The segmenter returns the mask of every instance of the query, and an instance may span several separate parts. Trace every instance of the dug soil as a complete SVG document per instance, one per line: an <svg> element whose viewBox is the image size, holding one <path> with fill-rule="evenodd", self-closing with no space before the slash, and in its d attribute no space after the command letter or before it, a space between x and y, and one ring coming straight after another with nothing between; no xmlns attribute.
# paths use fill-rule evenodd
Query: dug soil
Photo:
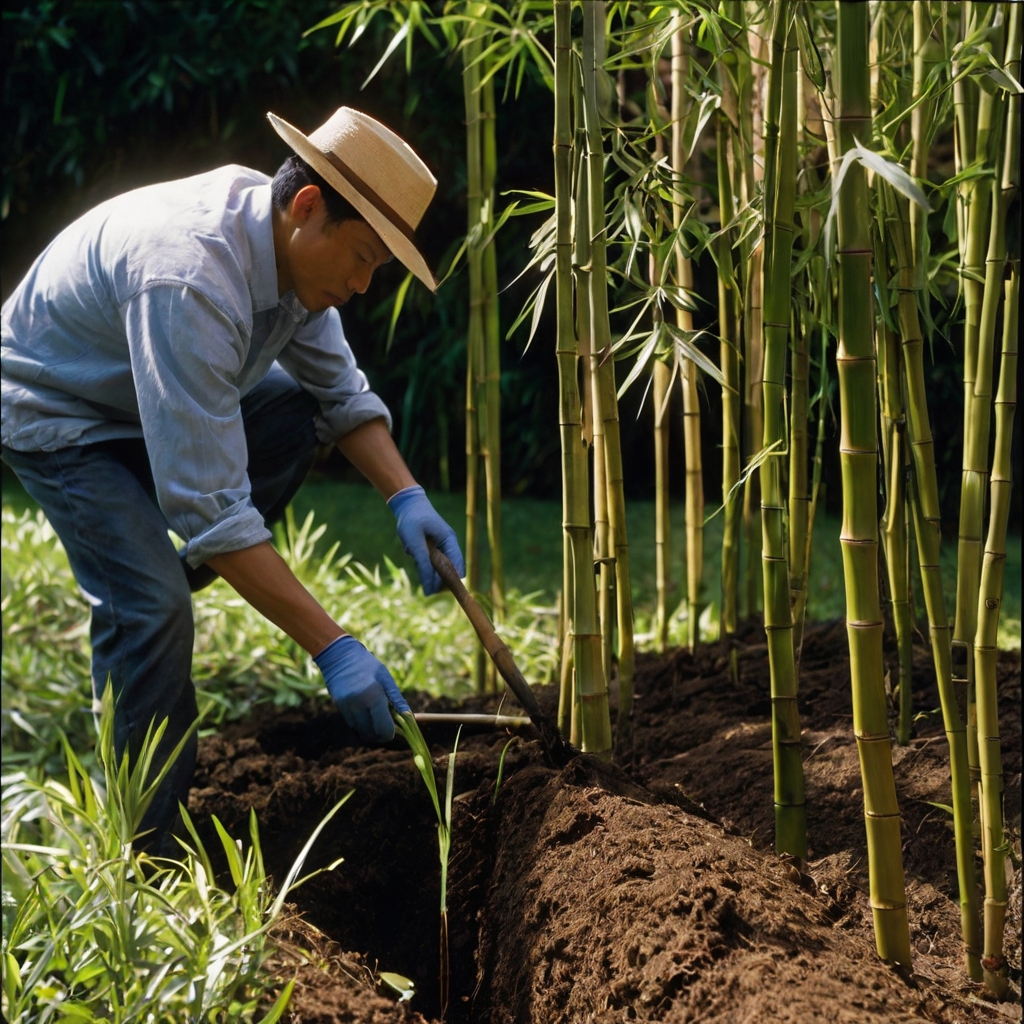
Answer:
<svg viewBox="0 0 1024 1024"><path fill-rule="evenodd" d="M534 732L462 731L455 764L452 849L448 881L449 994L444 1019L455 1024L674 1022L941 1022L945 1024L1021 1020L1021 739L1019 654L1001 656L999 678L1007 822L1014 852L1006 933L1012 999L997 1005L964 973L951 822L947 752L928 651L915 652L915 734L908 746L893 748L914 961L911 971L897 972L876 957L868 895L862 793L852 716L845 627L837 622L810 628L803 649L800 698L810 855L803 871L773 853L773 797L769 681L764 632L751 631L735 649L735 681L729 651L719 646L638 659L632 737L607 765L581 755L559 771L547 765ZM400 741L380 750L338 747L338 716L321 705L294 710L264 709L203 742L190 809L214 844L211 814L239 837L247 834L250 807L257 812L267 866L279 883L324 815L347 792L353 794L316 840L303 872L345 860L293 892L293 912L277 926L273 970L297 983L285 1019L293 1024L420 1022L441 1020L438 856L435 813L407 749ZM409 694L414 711L519 711L512 696L455 703ZM426 728L442 788L455 728ZM377 980L383 970L413 979L417 994L403 1003ZM538 688L542 706L554 713L554 690Z"/></svg>

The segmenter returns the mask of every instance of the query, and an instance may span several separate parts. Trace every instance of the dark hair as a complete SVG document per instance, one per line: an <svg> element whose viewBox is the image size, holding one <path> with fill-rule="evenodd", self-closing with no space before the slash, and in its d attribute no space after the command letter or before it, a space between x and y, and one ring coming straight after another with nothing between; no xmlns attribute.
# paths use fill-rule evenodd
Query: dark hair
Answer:
<svg viewBox="0 0 1024 1024"><path fill-rule="evenodd" d="M318 187L325 202L327 222L333 226L352 219L365 220L358 210L309 165L297 155L291 155L284 162L275 174L272 183L272 202L275 209L282 211L287 210L295 196L303 187L311 184Z"/></svg>

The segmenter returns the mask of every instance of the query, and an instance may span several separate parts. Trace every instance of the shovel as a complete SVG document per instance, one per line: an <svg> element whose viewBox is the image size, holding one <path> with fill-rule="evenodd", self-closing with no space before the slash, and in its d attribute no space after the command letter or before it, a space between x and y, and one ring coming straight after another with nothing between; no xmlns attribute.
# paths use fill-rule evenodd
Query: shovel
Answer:
<svg viewBox="0 0 1024 1024"><path fill-rule="evenodd" d="M541 710L536 698L504 642L500 639L485 612L469 593L449 559L431 543L430 558L432 565L454 596L468 617L485 649L502 677L522 706L540 735L542 745L549 760L554 767L562 768L580 752L563 738L555 722Z"/></svg>

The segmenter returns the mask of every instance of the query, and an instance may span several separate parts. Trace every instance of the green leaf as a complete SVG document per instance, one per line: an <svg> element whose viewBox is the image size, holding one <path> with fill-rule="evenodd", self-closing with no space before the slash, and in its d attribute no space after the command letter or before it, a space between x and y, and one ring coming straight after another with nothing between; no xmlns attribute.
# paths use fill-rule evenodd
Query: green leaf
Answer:
<svg viewBox="0 0 1024 1024"><path fill-rule="evenodd" d="M796 24L798 41L803 70L819 92L824 92L826 85L826 78L821 56L813 37L813 31L810 20L810 14L806 4L797 4Z"/></svg>
<svg viewBox="0 0 1024 1024"><path fill-rule="evenodd" d="M212 815L212 820L216 831L219 837L227 859L232 880L236 887L242 883L243 871L241 857L238 847L216 815Z"/></svg>
<svg viewBox="0 0 1024 1024"><path fill-rule="evenodd" d="M1004 68L997 67L989 69L988 73L989 77L1001 88L1011 93L1018 95L1024 92L1020 82L1008 71Z"/></svg>
<svg viewBox="0 0 1024 1024"><path fill-rule="evenodd" d="M379 975L380 982L397 995L399 1002L405 1002L412 999L415 994L415 984L412 980L393 972L382 972Z"/></svg>
<svg viewBox="0 0 1024 1024"><path fill-rule="evenodd" d="M392 54L401 44L408 34L410 27L410 21L405 21L393 37L381 58L360 86L360 90L364 89L377 74L388 59Z"/></svg>
<svg viewBox="0 0 1024 1024"><path fill-rule="evenodd" d="M21 977L18 963L14 956L6 950L3 952L4 966L3 988L9 1008L17 1002L17 993L21 986ZM6 898L6 888L4 892ZM9 937L5 935L5 940Z"/></svg>
<svg viewBox="0 0 1024 1024"><path fill-rule="evenodd" d="M295 984L295 979L291 979L282 991L267 1014L260 1020L259 1024L276 1024L280 1019L290 1000Z"/></svg>
<svg viewBox="0 0 1024 1024"><path fill-rule="evenodd" d="M398 289L393 303L385 349L386 354L390 352L394 337L395 329L409 288L414 276L410 270L406 275Z"/></svg>
<svg viewBox="0 0 1024 1024"><path fill-rule="evenodd" d="M656 350L661 334L665 327L664 322L659 322L651 332L638 357L633 367L617 392L620 399L645 368Z"/></svg>
<svg viewBox="0 0 1024 1024"><path fill-rule="evenodd" d="M271 920L277 917L291 890L312 876L305 876L300 882L296 880L309 852L319 835L341 807L348 801L354 791L350 789L331 809L318 824L302 848L289 870L269 911L268 916ZM341 862L339 858L324 870L331 871Z"/></svg>
<svg viewBox="0 0 1024 1024"><path fill-rule="evenodd" d="M672 336L678 356L688 359L705 373L710 376L722 387L728 386L719 367L714 364L711 359L696 347L695 342L701 336L710 332L704 330L693 332L684 330L666 322L665 326Z"/></svg>
<svg viewBox="0 0 1024 1024"><path fill-rule="evenodd" d="M931 208L923 192L917 183L901 166L879 154L867 149L855 140L854 146L843 155L838 172L833 176L832 193L832 202L826 218L823 236L826 259L830 259L831 253L832 226L838 210L840 192L847 173L854 162L858 162L880 176L899 192L922 207L927 212L931 212Z"/></svg>

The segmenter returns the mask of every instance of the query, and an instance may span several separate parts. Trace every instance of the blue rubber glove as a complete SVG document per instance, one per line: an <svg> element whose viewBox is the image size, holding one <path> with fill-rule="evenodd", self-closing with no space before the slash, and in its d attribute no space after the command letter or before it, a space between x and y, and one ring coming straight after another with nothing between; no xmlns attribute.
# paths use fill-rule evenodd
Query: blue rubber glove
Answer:
<svg viewBox="0 0 1024 1024"><path fill-rule="evenodd" d="M350 635L344 635L331 643L313 659L323 674L328 691L340 710L347 724L367 743L386 743L394 737L395 727L389 709L389 701L399 713L408 713L410 709L387 668L358 641Z"/></svg>
<svg viewBox="0 0 1024 1024"><path fill-rule="evenodd" d="M443 583L430 562L428 539L450 560L460 577L466 576L465 562L454 531L433 508L422 487L415 485L399 491L386 502L397 519L397 532L406 553L413 556L425 595L429 596L439 592Z"/></svg>

